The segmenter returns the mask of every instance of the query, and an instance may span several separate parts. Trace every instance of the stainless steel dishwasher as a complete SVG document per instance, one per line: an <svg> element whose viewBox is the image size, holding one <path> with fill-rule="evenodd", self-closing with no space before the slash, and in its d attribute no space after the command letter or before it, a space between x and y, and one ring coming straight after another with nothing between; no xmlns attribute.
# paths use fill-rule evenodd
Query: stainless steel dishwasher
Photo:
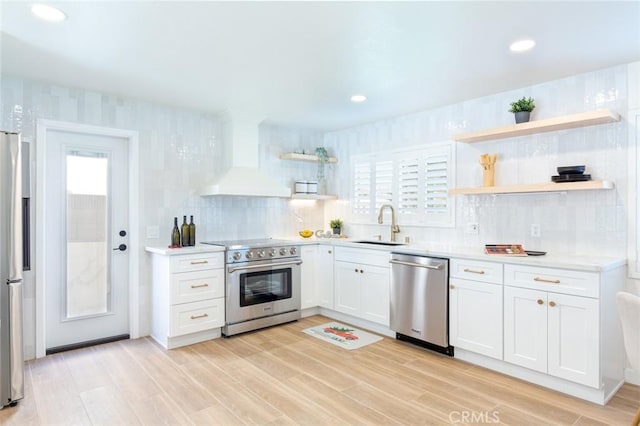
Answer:
<svg viewBox="0 0 640 426"><path fill-rule="evenodd" d="M448 259L430 257L397 253L391 253L391 261L390 328L395 331L397 339L406 341L449 355L453 356L453 347L449 345L448 308L448 282L449 278Z"/></svg>

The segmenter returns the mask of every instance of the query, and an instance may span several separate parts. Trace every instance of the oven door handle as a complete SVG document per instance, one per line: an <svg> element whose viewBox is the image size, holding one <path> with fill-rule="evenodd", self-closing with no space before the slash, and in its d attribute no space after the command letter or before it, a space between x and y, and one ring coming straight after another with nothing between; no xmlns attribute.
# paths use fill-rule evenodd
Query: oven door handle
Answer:
<svg viewBox="0 0 640 426"><path fill-rule="evenodd" d="M293 265L298 265L302 264L302 260L291 262L279 262L267 264L253 265L244 266L236 267L228 267L228 273L233 273L239 270L262 269L266 267L273 267Z"/></svg>

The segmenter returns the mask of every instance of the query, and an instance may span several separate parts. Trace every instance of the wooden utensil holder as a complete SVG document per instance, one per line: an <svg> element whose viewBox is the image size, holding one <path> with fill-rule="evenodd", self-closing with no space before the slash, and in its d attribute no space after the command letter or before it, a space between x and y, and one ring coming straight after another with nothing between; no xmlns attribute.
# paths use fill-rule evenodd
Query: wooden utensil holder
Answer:
<svg viewBox="0 0 640 426"><path fill-rule="evenodd" d="M485 166L483 169L483 186L487 187L494 186L495 186L495 169L493 164L492 164Z"/></svg>

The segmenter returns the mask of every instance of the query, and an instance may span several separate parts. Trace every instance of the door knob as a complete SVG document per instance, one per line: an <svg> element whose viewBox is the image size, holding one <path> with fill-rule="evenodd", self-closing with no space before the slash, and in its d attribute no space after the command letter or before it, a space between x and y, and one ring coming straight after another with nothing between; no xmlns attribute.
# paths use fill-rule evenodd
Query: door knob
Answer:
<svg viewBox="0 0 640 426"><path fill-rule="evenodd" d="M116 248L111 249L114 251L120 250L118 251L125 251L127 248L126 244L121 244Z"/></svg>

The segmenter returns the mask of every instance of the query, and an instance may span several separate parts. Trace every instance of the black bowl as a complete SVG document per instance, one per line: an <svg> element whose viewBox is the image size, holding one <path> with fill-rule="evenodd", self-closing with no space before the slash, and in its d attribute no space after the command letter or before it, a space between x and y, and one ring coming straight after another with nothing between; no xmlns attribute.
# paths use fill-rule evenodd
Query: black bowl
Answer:
<svg viewBox="0 0 640 426"><path fill-rule="evenodd" d="M577 165L575 166L567 166L557 167L557 170L558 174L562 175L567 174L580 174L584 173L585 169L585 165Z"/></svg>

